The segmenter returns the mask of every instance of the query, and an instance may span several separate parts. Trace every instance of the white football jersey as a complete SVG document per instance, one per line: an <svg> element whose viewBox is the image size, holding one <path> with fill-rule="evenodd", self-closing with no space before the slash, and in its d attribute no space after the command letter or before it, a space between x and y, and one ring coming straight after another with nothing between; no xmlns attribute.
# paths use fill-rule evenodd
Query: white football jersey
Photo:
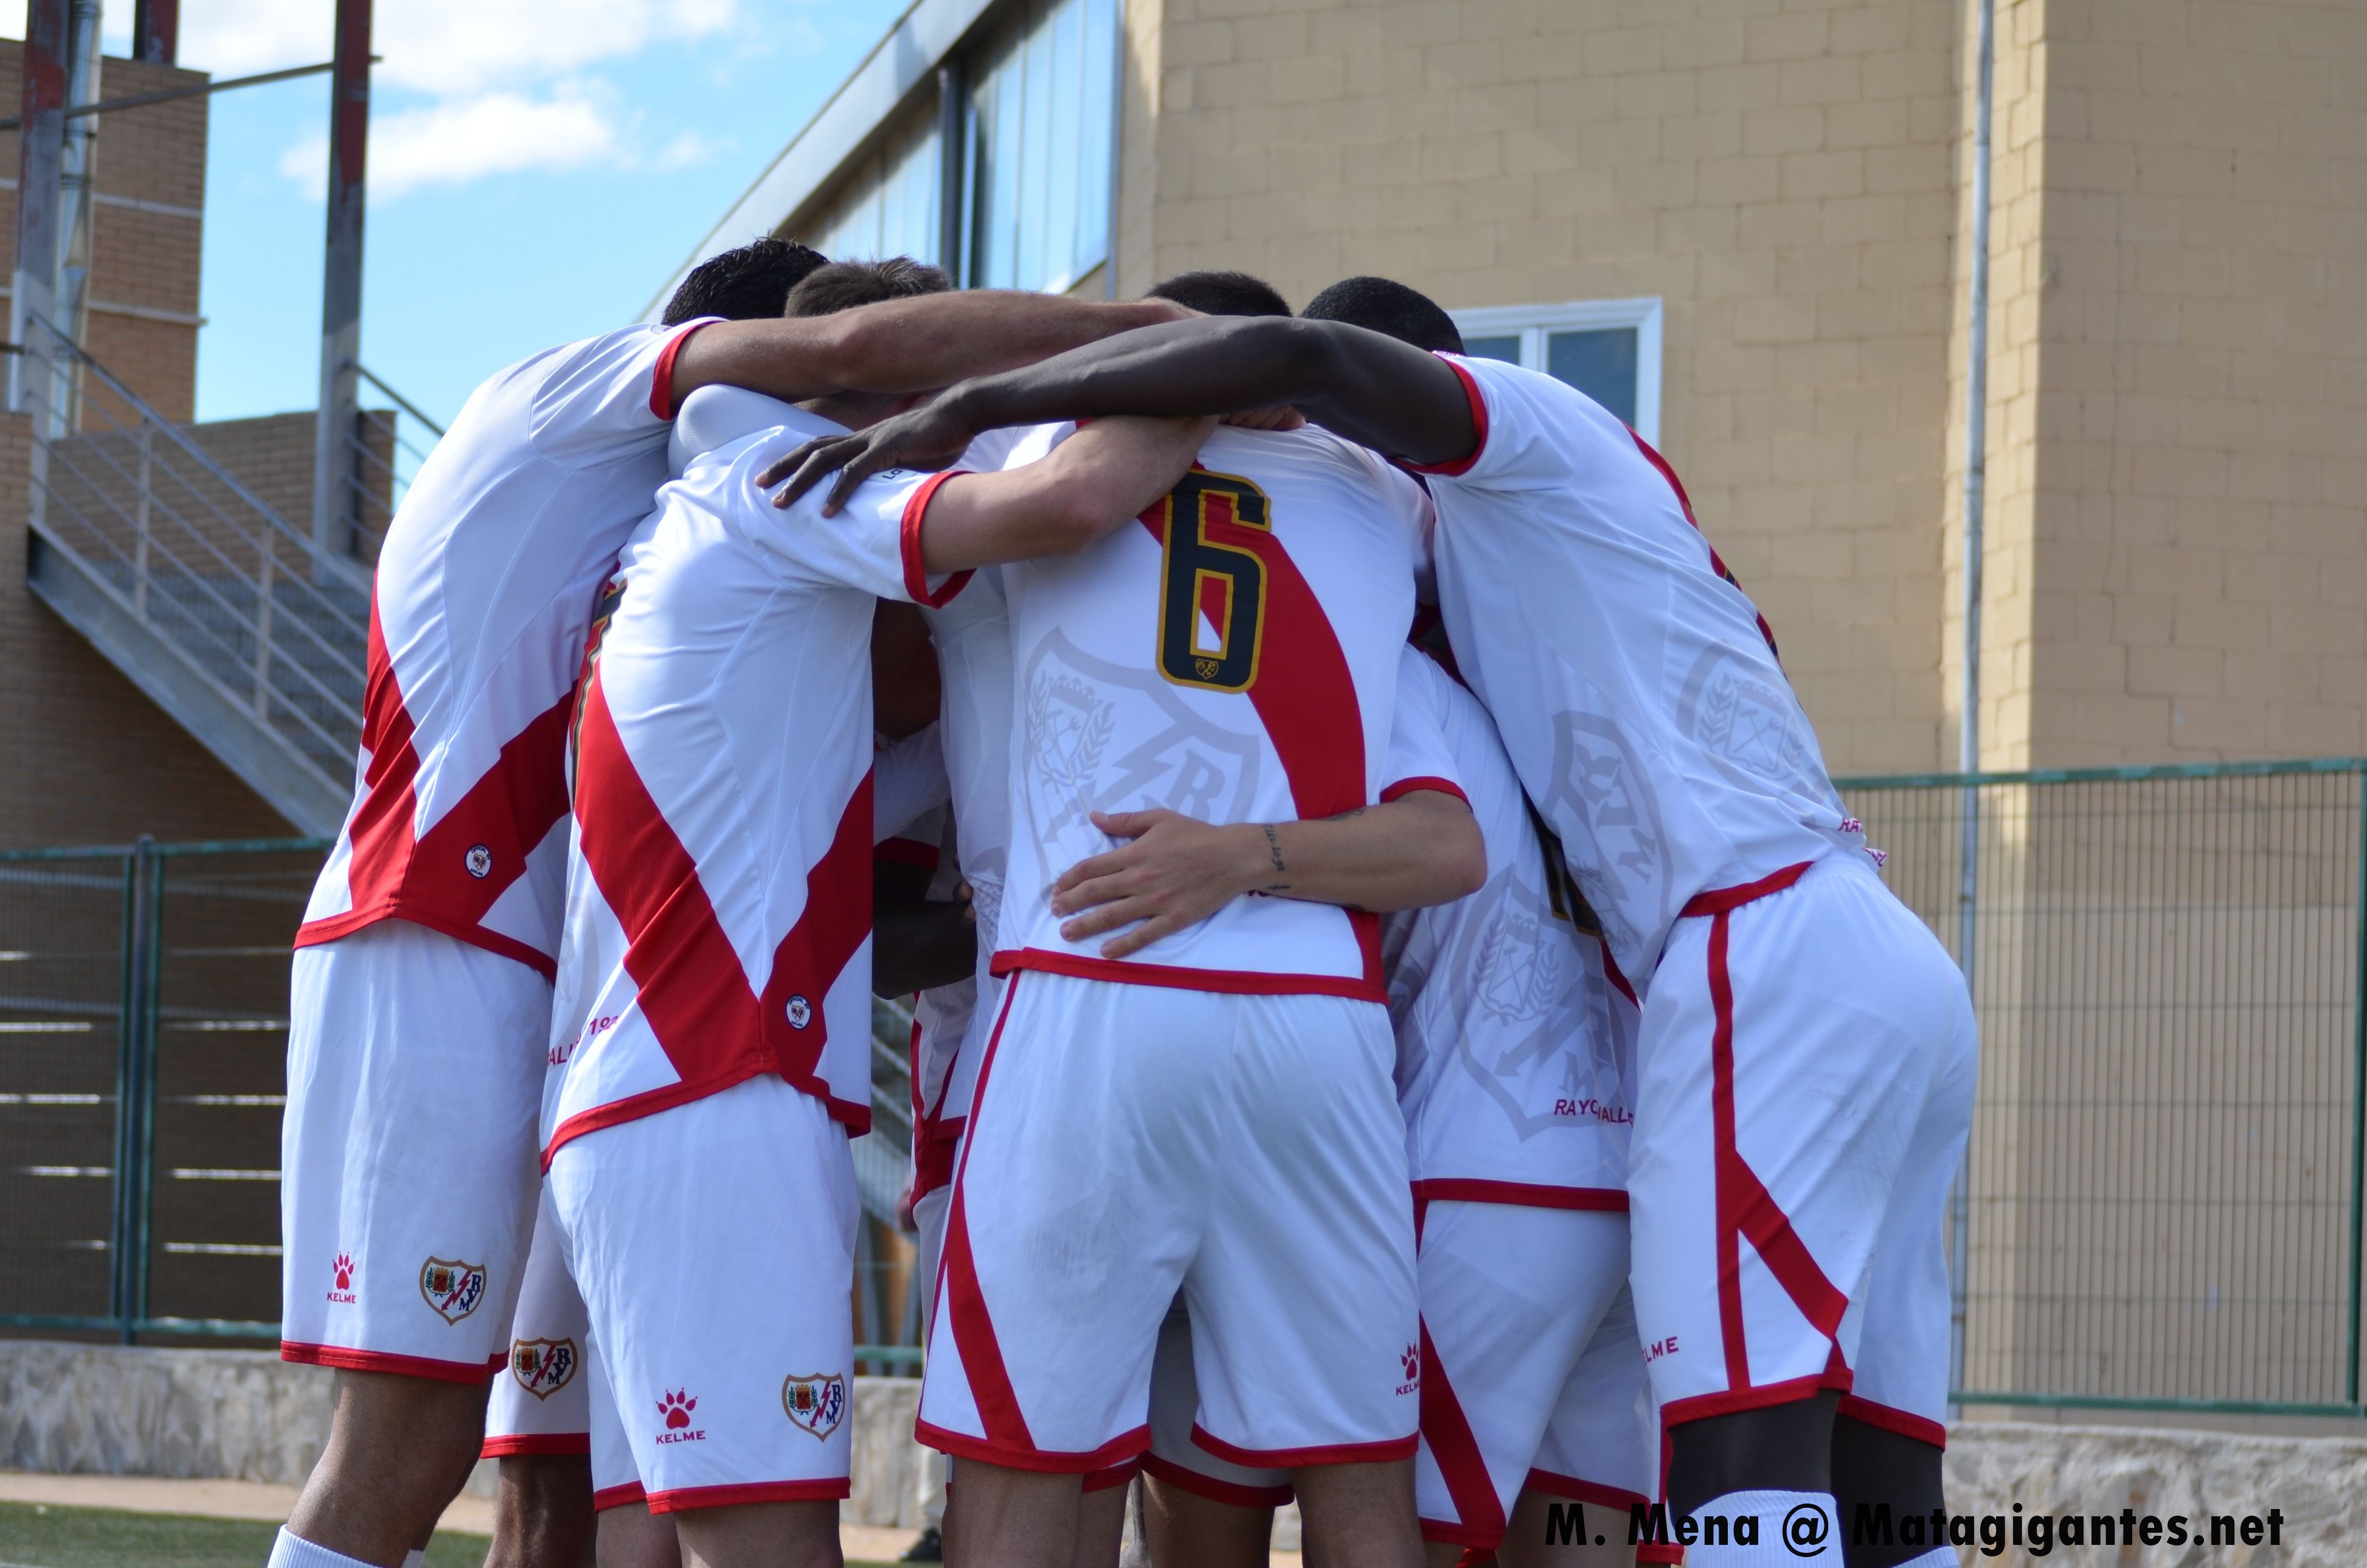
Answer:
<svg viewBox="0 0 2367 1568"><path fill-rule="evenodd" d="M1478 700L1421 652L1407 649L1399 689L1392 750L1425 741L1450 755L1486 844L1489 877L1479 891L1451 903L1384 915L1383 947L1399 1052L1398 1083L1416 1196L1434 1199L1624 1209L1635 1040L1635 1002L1606 971L1600 940L1579 926L1584 915L1540 835L1494 724Z"/></svg>
<svg viewBox="0 0 2367 1568"><path fill-rule="evenodd" d="M296 945L326 942L391 916L410 920L550 972L559 941L566 866L564 744L594 603L618 553L666 479L674 358L699 321L668 330L639 325L544 352L497 373L475 391L419 472L390 527L378 564L368 628L364 715L355 799L307 907Z"/></svg>
<svg viewBox="0 0 2367 1568"><path fill-rule="evenodd" d="M922 599L959 591L959 574L933 587L920 573L918 519L939 479L900 472L869 480L838 517L821 517L816 494L784 513L755 487L754 475L773 458L836 425L756 394L719 389L692 396L685 418L718 437L701 400L732 403L743 431L689 464L627 547L617 570L622 587L592 661L578 722L566 930L559 969L541 1132L546 1155L569 1138L773 1073L826 1102L833 1115L856 1131L868 1124L873 727L868 637L876 597Z"/></svg>
<svg viewBox="0 0 2367 1568"><path fill-rule="evenodd" d="M1494 360L1442 356L1465 382L1480 443L1465 461L1426 469L1438 516L1434 544L1441 609L1461 673L1495 718L1522 782L1550 824L1621 968L1645 986L1671 923L1696 892L1743 884L1838 850L1864 853L1862 829L1845 815L1809 724L1752 605L1716 559L1669 467L1612 414L1554 378Z"/></svg>
<svg viewBox="0 0 2367 1568"><path fill-rule="evenodd" d="M1214 824L1324 818L1381 799L1399 649L1412 615L1414 559L1430 514L1420 486L1368 452L1314 428L1275 434L1219 427L1171 494L1085 553L1006 566L1015 696L1010 869L997 930L996 973L1028 969L1137 983L1257 994L1316 993L1384 1001L1376 918L1323 904L1263 896L1235 901L1204 921L1119 960L1100 957L1104 936L1070 943L1048 904L1051 883L1072 864L1116 846L1088 815L1164 807Z"/></svg>

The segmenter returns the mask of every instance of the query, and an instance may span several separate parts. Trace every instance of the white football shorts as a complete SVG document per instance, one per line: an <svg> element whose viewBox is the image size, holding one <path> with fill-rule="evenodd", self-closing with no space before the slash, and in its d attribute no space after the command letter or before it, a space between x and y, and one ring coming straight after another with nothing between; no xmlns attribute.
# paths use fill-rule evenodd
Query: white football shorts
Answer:
<svg viewBox="0 0 2367 1568"><path fill-rule="evenodd" d="M1136 1458L1148 1447L1150 1377L1161 1324L1181 1289L1195 1325L1199 1445L1239 1464L1283 1467L1408 1458L1418 1418L1412 1219L1387 1015L1378 1004L1329 996L1243 994L1117 983L1029 971L1014 976L985 1054L954 1185L919 1424L921 1440L962 1458L1039 1471L1091 1473Z"/></svg>
<svg viewBox="0 0 2367 1568"><path fill-rule="evenodd" d="M560 1147L547 1178L571 1273L583 1292L595 1358L629 1449L632 1472L653 1512L750 1503L834 1499L849 1495L853 1333L850 1296L858 1201L846 1135L820 1101L769 1075L656 1113L584 1133ZM595 1488L612 1494L629 1483L603 1465L595 1391Z"/></svg>
<svg viewBox="0 0 2367 1568"><path fill-rule="evenodd" d="M513 1324L505 1372L495 1378L487 1410L482 1458L545 1454L587 1454L590 1450L590 1379L585 1372L589 1338L585 1307L565 1266L564 1252L547 1193L538 1205L533 1236Z"/></svg>
<svg viewBox="0 0 2367 1568"><path fill-rule="evenodd" d="M1939 942L1855 855L1840 854L1744 887L1697 895L1675 926L1643 1003L1630 1184L1634 1300L1652 1385L1665 1425L1802 1399L1820 1390L1841 1390L1845 1413L1936 1444L1943 1443L1950 1305L1943 1247L1944 1199L1968 1135L1976 1062L1975 1021L1961 975Z"/></svg>
<svg viewBox="0 0 2367 1568"><path fill-rule="evenodd" d="M1628 1223L1625 1212L1488 1202L1432 1201L1421 1214L1419 1261L1423 1326L1422 1443L1416 1463L1417 1503L1424 1538L1492 1552L1501 1546L1514 1503L1524 1489L1609 1510L1623 1529L1632 1505L1648 1502L1657 1490L1658 1436L1628 1289Z"/></svg>
<svg viewBox="0 0 2367 1568"><path fill-rule="evenodd" d="M481 1383L504 1367L536 1210L538 1124L552 983L523 963L406 921L390 919L293 954L287 1104L282 1126L283 1358L338 1368Z"/></svg>

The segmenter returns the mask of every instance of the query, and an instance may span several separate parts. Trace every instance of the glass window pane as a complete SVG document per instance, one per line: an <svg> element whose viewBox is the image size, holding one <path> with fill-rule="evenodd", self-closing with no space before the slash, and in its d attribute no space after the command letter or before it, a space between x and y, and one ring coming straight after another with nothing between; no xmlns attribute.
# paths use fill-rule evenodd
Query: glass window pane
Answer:
<svg viewBox="0 0 2367 1568"><path fill-rule="evenodd" d="M1053 108L1058 89L1053 69L1054 29L1048 11L1032 7L1031 25L1024 46L1025 119L1018 150L1023 208L1019 233L1017 275L1020 287L1041 288L1048 278L1054 265L1047 227L1049 216Z"/></svg>
<svg viewBox="0 0 2367 1568"><path fill-rule="evenodd" d="M1467 357L1491 358L1518 365L1520 358L1521 339L1517 334L1495 336L1476 337L1465 336Z"/></svg>
<svg viewBox="0 0 2367 1568"><path fill-rule="evenodd" d="M1633 426L1637 410L1637 331L1634 326L1608 329L1551 333L1548 337L1546 372L1588 394L1622 421Z"/></svg>
<svg viewBox="0 0 2367 1568"><path fill-rule="evenodd" d="M1080 278L1109 256L1111 158L1115 137L1116 0L1083 0L1084 15L1082 106L1079 132L1078 198L1074 271Z"/></svg>
<svg viewBox="0 0 2367 1568"><path fill-rule="evenodd" d="M1046 30L1051 35L1048 147L1048 169L1046 206L1047 275L1039 288L1064 289L1076 278L1077 233L1076 230L1081 119L1082 107L1082 41L1083 0L1060 0L1047 18Z"/></svg>

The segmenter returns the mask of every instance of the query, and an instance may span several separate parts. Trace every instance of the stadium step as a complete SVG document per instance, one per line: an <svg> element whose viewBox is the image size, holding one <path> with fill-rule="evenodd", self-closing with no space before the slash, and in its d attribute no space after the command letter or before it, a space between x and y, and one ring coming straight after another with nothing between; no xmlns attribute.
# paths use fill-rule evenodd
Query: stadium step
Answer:
<svg viewBox="0 0 2367 1568"><path fill-rule="evenodd" d="M360 728L371 568L350 552L326 548L276 512L228 470L82 350L46 331L29 335L51 355L27 352L25 376L54 415L35 414L32 455L30 589L246 784L307 835L334 834L349 800Z"/></svg>

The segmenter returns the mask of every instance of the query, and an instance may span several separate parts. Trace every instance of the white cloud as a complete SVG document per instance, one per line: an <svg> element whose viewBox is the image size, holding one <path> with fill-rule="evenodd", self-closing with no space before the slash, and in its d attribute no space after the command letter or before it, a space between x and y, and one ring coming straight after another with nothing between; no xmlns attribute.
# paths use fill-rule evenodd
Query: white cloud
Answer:
<svg viewBox="0 0 2367 1568"><path fill-rule="evenodd" d="M707 157L711 145L695 132L683 132L657 148L641 144L641 116L619 108L615 93L601 82L564 83L545 97L497 90L377 116L372 119L368 176L372 198L389 199L422 187L465 184L483 176L530 170L562 172L590 167L674 168ZM325 184L325 134L316 133L283 153L279 170L318 193Z"/></svg>

